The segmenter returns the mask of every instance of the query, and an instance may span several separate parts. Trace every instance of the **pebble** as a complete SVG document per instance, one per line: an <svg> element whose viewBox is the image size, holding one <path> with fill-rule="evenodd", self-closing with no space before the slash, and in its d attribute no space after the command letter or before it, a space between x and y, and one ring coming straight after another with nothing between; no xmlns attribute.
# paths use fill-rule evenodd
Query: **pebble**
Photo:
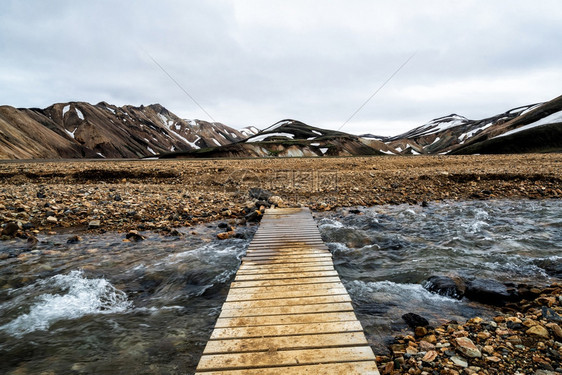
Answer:
<svg viewBox="0 0 562 375"><path fill-rule="evenodd" d="M562 284L554 284L549 287L537 290L536 296L531 300L523 300L506 308L496 307L498 314L491 321L477 317L470 319L465 323L449 323L437 328L426 327L427 335L422 337L409 335L396 337L397 344L390 345L389 349L392 354L389 358L377 357L378 367L388 371L380 374L452 374L456 367L459 374L476 374L480 375L493 374L554 374L562 362L562 329L557 323L546 320L545 316L553 318L562 313ZM395 359L409 358L399 369L395 365ZM437 339L437 344L433 345L425 341L426 337L432 335ZM543 315L543 307L549 304L552 310ZM433 350L437 355L429 354Z"/></svg>
<svg viewBox="0 0 562 375"><path fill-rule="evenodd" d="M91 220L88 225L88 229L96 229L101 227L101 221L99 220Z"/></svg>

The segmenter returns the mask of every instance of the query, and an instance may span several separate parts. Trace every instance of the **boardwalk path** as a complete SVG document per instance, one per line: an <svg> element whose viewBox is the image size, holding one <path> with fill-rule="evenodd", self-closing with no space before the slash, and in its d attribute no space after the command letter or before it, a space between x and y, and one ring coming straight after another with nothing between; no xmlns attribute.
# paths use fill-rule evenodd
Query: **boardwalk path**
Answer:
<svg viewBox="0 0 562 375"><path fill-rule="evenodd" d="M368 345L361 326L354 313L350 298L333 266L330 252L323 242L309 209L275 209L267 210L235 278L214 329L197 368L197 374L284 374L378 374L372 349Z"/></svg>

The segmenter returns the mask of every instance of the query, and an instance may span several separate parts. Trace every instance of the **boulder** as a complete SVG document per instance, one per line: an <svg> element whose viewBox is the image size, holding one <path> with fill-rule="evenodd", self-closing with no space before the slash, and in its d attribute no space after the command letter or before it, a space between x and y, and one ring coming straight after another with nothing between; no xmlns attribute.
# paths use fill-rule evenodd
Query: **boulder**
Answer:
<svg viewBox="0 0 562 375"><path fill-rule="evenodd" d="M145 237L139 233L135 230L132 230L128 232L126 236L126 239L133 242L137 242L145 240Z"/></svg>
<svg viewBox="0 0 562 375"><path fill-rule="evenodd" d="M460 277L438 276L432 276L421 285L428 291L441 295L458 299L462 299L466 291L466 286L464 282Z"/></svg>
<svg viewBox="0 0 562 375"><path fill-rule="evenodd" d="M413 329L417 327L424 327L429 325L429 324L428 320L421 316L414 313L408 313L403 315L402 314L402 318L406 323L407 325Z"/></svg>
<svg viewBox="0 0 562 375"><path fill-rule="evenodd" d="M465 296L470 299L476 301L488 304L500 306L504 305L508 301L515 299L515 295L508 290L507 286L495 280L489 279L475 279L466 283L466 289Z"/></svg>
<svg viewBox="0 0 562 375"><path fill-rule="evenodd" d="M18 232L19 228L18 224L14 222L10 222L6 224L1 233L2 236L5 236L12 237Z"/></svg>
<svg viewBox="0 0 562 375"><path fill-rule="evenodd" d="M250 197L254 198L254 199L267 201L273 194L270 192L261 188L251 188L249 189L249 193Z"/></svg>

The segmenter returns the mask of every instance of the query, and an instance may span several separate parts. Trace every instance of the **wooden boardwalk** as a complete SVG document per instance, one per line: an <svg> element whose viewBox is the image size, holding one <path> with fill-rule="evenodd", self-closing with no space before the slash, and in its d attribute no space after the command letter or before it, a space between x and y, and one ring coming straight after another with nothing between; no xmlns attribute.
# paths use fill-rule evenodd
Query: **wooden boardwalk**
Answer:
<svg viewBox="0 0 562 375"><path fill-rule="evenodd" d="M374 355L366 340L361 326L354 313L350 298L333 266L330 252L323 242L309 209L304 208L294 209L273 209L267 210L233 282L214 329L198 365L196 374L261 374L373 374L378 374Z"/></svg>

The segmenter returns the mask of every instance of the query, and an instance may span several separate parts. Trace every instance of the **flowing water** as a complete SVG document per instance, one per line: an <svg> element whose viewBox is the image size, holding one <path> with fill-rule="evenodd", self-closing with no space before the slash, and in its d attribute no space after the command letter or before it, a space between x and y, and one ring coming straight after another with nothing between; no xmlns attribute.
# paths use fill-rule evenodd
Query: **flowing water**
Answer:
<svg viewBox="0 0 562 375"><path fill-rule="evenodd" d="M317 218L323 238L333 253L335 265L353 300L357 314L375 351L381 353L385 351L384 344L389 342L391 333L406 330L407 326L400 316L411 311L423 316L435 325L450 320L464 321L474 316L491 317L495 312L490 307L466 300L460 301L428 292L421 285L431 275L455 275L467 280L476 278L544 286L562 276L562 200L533 201L529 200L499 200L431 203L428 207L404 205L361 208L359 215L342 210L338 213L319 214Z"/></svg>
<svg viewBox="0 0 562 375"><path fill-rule="evenodd" d="M251 239L213 240L218 228L202 226L183 230L186 236L167 237L148 232L146 241L134 243L124 242L121 234L86 235L78 244L67 244L68 235L42 236L32 249L22 240L0 242L0 254L10 254L8 258L0 260L0 373L27 374L188 374L193 372L220 311L232 280ZM363 215L341 212L317 214L320 232L333 253L336 267L353 300L358 315L375 350L382 353L392 334L407 329L400 315L409 312L419 313L435 324L449 319L464 320L474 316L492 316L492 308L466 300L458 300L429 293L420 284L431 275L455 274L466 278L475 277L545 285L553 281L562 257L562 200L516 201L501 200L433 203L426 208L405 205L362 208ZM249 239L255 227L246 230Z"/></svg>

